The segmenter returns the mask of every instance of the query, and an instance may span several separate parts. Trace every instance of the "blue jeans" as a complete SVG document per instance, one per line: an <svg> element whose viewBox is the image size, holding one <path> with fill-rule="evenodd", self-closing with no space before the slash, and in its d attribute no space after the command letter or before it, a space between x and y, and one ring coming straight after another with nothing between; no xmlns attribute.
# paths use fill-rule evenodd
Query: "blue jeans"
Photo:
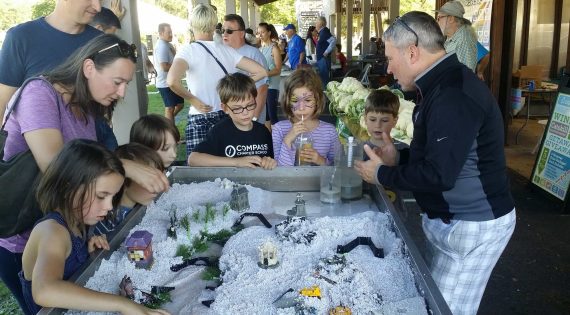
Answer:
<svg viewBox="0 0 570 315"><path fill-rule="evenodd" d="M28 308L24 299L21 284L19 279L18 274L22 269L22 253L13 253L9 251L2 247L0 247L0 278L11 292L17 301L20 307L24 312L25 314L29 314Z"/></svg>
<svg viewBox="0 0 570 315"><path fill-rule="evenodd" d="M331 65L329 59L325 57L322 57L321 59L317 61L316 66L318 70L319 76L322 82L323 86L323 90L326 90L326 86L328 83L330 79L329 77Z"/></svg>
<svg viewBox="0 0 570 315"><path fill-rule="evenodd" d="M270 121L272 125L278 122L278 106L279 90L277 89L269 89L268 92L266 101L267 115L267 116Z"/></svg>

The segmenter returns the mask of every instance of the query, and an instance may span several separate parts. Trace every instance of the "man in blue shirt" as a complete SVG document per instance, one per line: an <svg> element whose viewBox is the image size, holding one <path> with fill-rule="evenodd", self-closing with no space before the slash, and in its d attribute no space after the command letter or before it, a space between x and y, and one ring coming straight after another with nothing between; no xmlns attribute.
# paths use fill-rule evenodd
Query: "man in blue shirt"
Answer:
<svg viewBox="0 0 570 315"><path fill-rule="evenodd" d="M296 28L293 24L289 24L282 30L286 31L287 36L289 40L288 45L287 55L285 58L284 62L288 60L292 69L296 69L299 63L303 64L306 63L305 58L305 46L304 42L300 36L296 34Z"/></svg>

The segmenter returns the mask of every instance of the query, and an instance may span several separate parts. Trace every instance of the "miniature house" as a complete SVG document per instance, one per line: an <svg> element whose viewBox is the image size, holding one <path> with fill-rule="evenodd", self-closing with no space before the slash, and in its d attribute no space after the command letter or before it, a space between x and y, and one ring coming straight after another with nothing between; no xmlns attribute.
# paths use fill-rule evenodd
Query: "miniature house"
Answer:
<svg viewBox="0 0 570 315"><path fill-rule="evenodd" d="M250 208L249 204L248 195L248 191L246 187L242 185L234 184L233 191L232 189L231 195L230 206L233 210L238 212L242 212Z"/></svg>
<svg viewBox="0 0 570 315"><path fill-rule="evenodd" d="M262 268L273 268L277 267L279 263L277 259L277 248L271 241L267 241L259 247L259 260L258 265Z"/></svg>
<svg viewBox="0 0 570 315"><path fill-rule="evenodd" d="M135 232L127 238L125 243L128 253L128 259L133 262L134 262L137 268L150 268L153 262L152 243L152 239L153 235L149 232L144 230L135 231Z"/></svg>

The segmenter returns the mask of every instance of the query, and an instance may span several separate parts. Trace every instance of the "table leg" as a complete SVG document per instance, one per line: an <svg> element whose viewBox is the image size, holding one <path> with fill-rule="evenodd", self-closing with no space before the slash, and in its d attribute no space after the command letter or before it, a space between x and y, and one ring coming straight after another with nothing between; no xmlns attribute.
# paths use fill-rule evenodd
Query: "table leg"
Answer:
<svg viewBox="0 0 570 315"><path fill-rule="evenodd" d="M520 134L525 127L528 123L530 115L530 110L531 100L530 93L528 96L527 111L526 115L526 119L524 123L518 131L515 138L515 144L518 144L518 138Z"/></svg>

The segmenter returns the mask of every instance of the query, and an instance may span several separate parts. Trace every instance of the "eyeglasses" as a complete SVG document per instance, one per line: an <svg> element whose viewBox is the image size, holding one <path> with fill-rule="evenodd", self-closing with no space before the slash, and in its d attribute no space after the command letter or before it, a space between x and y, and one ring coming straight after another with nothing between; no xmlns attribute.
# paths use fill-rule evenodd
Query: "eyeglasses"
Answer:
<svg viewBox="0 0 570 315"><path fill-rule="evenodd" d="M230 29L224 29L222 28L221 30L222 34L226 33L230 35L234 33L234 32L241 31L245 31L242 29L238 29L234 30Z"/></svg>
<svg viewBox="0 0 570 315"><path fill-rule="evenodd" d="M436 20L439 22L439 20L443 18L447 18L449 16L447 15L438 15Z"/></svg>
<svg viewBox="0 0 570 315"><path fill-rule="evenodd" d="M394 25L397 23L399 23L405 28L415 36L415 46L418 46L419 38L417 34L406 22L402 20L400 16L397 16L394 21L392 25Z"/></svg>
<svg viewBox="0 0 570 315"><path fill-rule="evenodd" d="M116 47L122 57L135 59L134 60L136 61L138 55L137 53L137 49L136 45L132 44L129 44L123 41L118 42L112 45L102 49L91 56L94 57L98 54L100 54L110 50Z"/></svg>
<svg viewBox="0 0 570 315"><path fill-rule="evenodd" d="M250 111L254 110L257 106L257 104L256 103L253 103L249 104L244 107L240 106L241 107L235 107L233 108L226 104L232 113L236 114L240 114L244 112L245 110Z"/></svg>
<svg viewBox="0 0 570 315"><path fill-rule="evenodd" d="M300 97L293 96L290 101L291 102L293 106L292 106L294 111L302 109L302 107L307 108L314 108L315 105L313 103L315 99L314 100L314 95L310 94L308 94L308 95Z"/></svg>

